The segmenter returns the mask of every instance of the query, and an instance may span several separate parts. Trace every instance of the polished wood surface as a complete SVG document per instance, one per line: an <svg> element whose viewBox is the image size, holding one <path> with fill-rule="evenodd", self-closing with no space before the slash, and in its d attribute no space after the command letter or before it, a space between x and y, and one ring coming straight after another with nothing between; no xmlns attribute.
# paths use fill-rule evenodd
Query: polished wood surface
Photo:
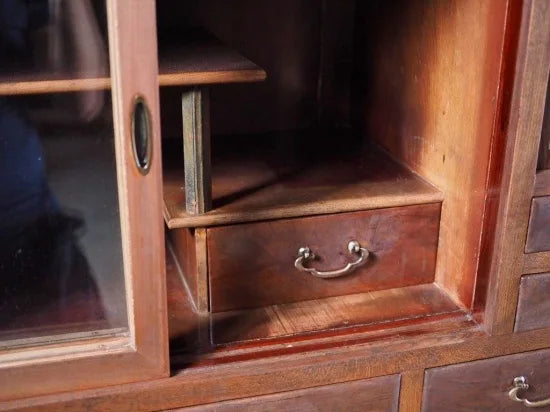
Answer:
<svg viewBox="0 0 550 412"><path fill-rule="evenodd" d="M537 197L532 200L527 237L525 248L525 253L533 253L537 252L550 251L550 196L545 197Z"/></svg>
<svg viewBox="0 0 550 412"><path fill-rule="evenodd" d="M522 276L520 286L519 297L514 330L520 332L542 328L550 328L550 273Z"/></svg>
<svg viewBox="0 0 550 412"><path fill-rule="evenodd" d="M547 399L550 395L550 350L545 350L537 351L462 364L427 370L424 387L424 398L421 411L431 412L446 411L519 411L527 409L520 403L514 402L508 398L508 391L512 388L513 378L520 376L525 376L531 388L521 394L531 400Z"/></svg>
<svg viewBox="0 0 550 412"><path fill-rule="evenodd" d="M507 134L503 183L500 195L498 217L496 223L495 250L489 282L484 315L485 326L490 333L500 334L513 332L521 274L523 274L523 255L534 183L539 141L541 132L550 62L550 32L547 26L550 16L550 5L544 0L530 0L523 3L522 21L515 75Z"/></svg>
<svg viewBox="0 0 550 412"><path fill-rule="evenodd" d="M441 2L427 2L418 0L402 3L388 2L383 3L358 2L356 76L355 98L358 103L354 111L356 119L362 125L365 135L377 141L395 156L443 191L445 199L442 209L440 239L436 275L437 283L467 308L472 305L480 248L480 244L493 125L495 118L503 49L507 2L499 0L476 0Z"/></svg>
<svg viewBox="0 0 550 412"><path fill-rule="evenodd" d="M164 217L169 228L206 226L311 215L437 202L442 201L442 193L374 147L359 147L351 142L347 146L348 136L340 132L329 135L329 140L342 139L342 145L337 148L325 144L312 142L298 133L269 136L247 136L241 139L232 138L228 141L218 140L213 141L212 178L213 211L200 215L189 215L185 210L185 194L182 187L185 178L180 160L164 171ZM308 150L307 158L300 154Z"/></svg>
<svg viewBox="0 0 550 412"><path fill-rule="evenodd" d="M274 305L257 309L214 313L211 317L211 330L213 343L218 344L288 336L318 331L344 329L360 326L396 323L409 319L417 319L455 313L459 314L463 313L434 283L387 290L299 302L288 304Z"/></svg>
<svg viewBox="0 0 550 412"><path fill-rule="evenodd" d="M212 36L202 32L198 34L193 33L186 33L178 38L183 40L182 44L170 45L159 52L159 62L158 85L163 86L180 86L264 81L267 75L265 71L241 55ZM0 95L13 95L74 92L78 91L107 89L111 88L111 79L108 75L100 77L86 77L75 72L66 73L44 70L30 70L26 73L0 74Z"/></svg>
<svg viewBox="0 0 550 412"><path fill-rule="evenodd" d="M424 379L424 369L416 369L407 371L401 374L401 384L399 400L399 412L416 412L421 410L422 398Z"/></svg>
<svg viewBox="0 0 550 412"><path fill-rule="evenodd" d="M369 380L362 380L333 385L301 390L278 394L232 401L212 405L178 409L185 412L229 412L234 411L239 412L243 411L250 412L332 412L336 411L363 412L373 411L388 412L398 410L399 387L399 375L393 375Z"/></svg>
<svg viewBox="0 0 550 412"><path fill-rule="evenodd" d="M368 211L209 228L207 234L210 301L211 311L216 312L262 306L386 289L433 282L439 226L440 204L430 204ZM357 254L350 255L347 249L350 240L355 240L370 252L367 262L346 276L330 279L320 279L293 267L300 247L309 247L318 258L303 265L323 271L339 269L358 259Z"/></svg>

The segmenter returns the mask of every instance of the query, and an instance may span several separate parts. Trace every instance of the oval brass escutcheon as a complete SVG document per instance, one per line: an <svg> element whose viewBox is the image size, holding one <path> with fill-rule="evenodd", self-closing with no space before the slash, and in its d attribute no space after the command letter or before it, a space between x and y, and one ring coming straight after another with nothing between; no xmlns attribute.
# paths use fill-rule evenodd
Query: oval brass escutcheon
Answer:
<svg viewBox="0 0 550 412"><path fill-rule="evenodd" d="M132 115L132 143L136 165L139 171L144 175L146 175L150 169L152 157L152 129L150 112L148 108L145 99L141 96L137 96L134 102L134 109Z"/></svg>

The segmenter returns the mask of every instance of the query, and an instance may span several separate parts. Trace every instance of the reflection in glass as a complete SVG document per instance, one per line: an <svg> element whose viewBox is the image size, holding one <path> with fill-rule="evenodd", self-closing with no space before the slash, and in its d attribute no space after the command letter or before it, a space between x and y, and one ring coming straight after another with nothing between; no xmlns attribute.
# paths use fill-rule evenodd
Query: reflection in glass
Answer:
<svg viewBox="0 0 550 412"><path fill-rule="evenodd" d="M71 93L34 95L0 96L0 348L39 338L55 340L53 335L127 327L127 323L111 108L109 93L100 90ZM0 0L0 56L3 74L9 69L15 75L34 71L39 74L45 72L71 73L76 78L101 76L107 73L106 29L103 4L86 0L51 0L30 2L26 0Z"/></svg>

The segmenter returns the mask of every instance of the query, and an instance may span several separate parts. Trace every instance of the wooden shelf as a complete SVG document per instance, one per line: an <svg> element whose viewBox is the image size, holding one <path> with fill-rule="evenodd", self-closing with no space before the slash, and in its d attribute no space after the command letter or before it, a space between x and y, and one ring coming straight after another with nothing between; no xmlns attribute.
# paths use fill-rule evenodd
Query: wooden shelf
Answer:
<svg viewBox="0 0 550 412"><path fill-rule="evenodd" d="M192 32L178 35L177 39L185 39L185 42L175 45L167 45L159 50L159 86L180 86L263 81L266 77L266 72L258 66L212 36L201 31ZM93 77L79 75L73 71L62 73L44 70L24 71L15 70L8 72L0 73L0 95L15 95L70 92L107 89L111 88L111 80L109 76Z"/></svg>
<svg viewBox="0 0 550 412"><path fill-rule="evenodd" d="M393 160L376 146L361 148L347 147L344 136L336 133L327 137L334 142L342 141L338 154L327 145L327 150L317 147L324 145L297 135L289 134L285 136L252 136L241 139L234 138L216 139L212 142L212 188L213 210L201 215L188 215L185 209L184 175L182 157L171 165L172 161L165 161L164 184L165 220L169 228L200 227L251 221L285 218L439 202L443 199L442 193L415 174Z"/></svg>
<svg viewBox="0 0 550 412"><path fill-rule="evenodd" d="M194 312L177 266L170 252L167 253L167 275L170 346L172 354L184 354L196 364L210 358L221 358L282 348L305 346L311 339L322 341L330 336L330 340L342 341L353 340L354 335L375 337L378 332L387 335L393 329L399 331L405 327L417 328L424 323L433 321L442 322L454 320L461 322L467 320L467 315L435 284L425 284L401 288L279 305L247 310L199 314Z"/></svg>

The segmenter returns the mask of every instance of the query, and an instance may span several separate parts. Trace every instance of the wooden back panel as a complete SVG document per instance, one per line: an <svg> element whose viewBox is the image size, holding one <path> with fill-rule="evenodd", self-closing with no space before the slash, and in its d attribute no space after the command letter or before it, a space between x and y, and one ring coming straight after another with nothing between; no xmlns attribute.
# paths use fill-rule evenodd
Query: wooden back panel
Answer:
<svg viewBox="0 0 550 412"><path fill-rule="evenodd" d="M430 2L419 1L401 2L358 2L357 7L356 66L355 71L356 89L354 118L362 127L366 136L379 142L396 157L444 191L436 280L449 294L466 307L471 306L477 269L493 128L497 105L507 6L507 1L466 0L462 1Z"/></svg>

